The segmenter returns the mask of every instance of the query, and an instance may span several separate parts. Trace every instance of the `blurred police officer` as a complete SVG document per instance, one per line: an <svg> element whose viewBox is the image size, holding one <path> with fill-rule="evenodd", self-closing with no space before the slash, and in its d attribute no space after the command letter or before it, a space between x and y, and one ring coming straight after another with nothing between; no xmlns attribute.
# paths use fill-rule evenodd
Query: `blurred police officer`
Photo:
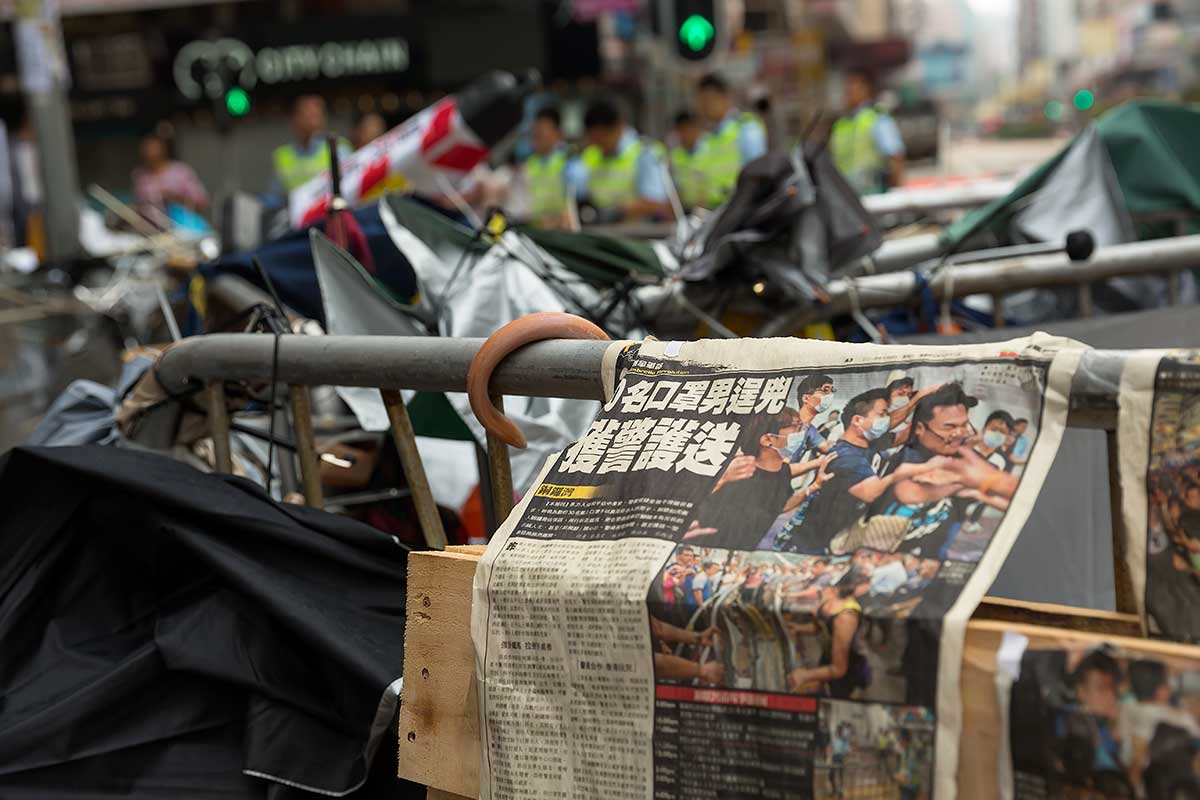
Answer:
<svg viewBox="0 0 1200 800"><path fill-rule="evenodd" d="M604 221L656 218L665 218L671 212L663 176L662 145L641 139L636 131L628 126L614 103L605 98L593 102L585 112L584 124L587 143L569 180L578 197L586 196Z"/></svg>
<svg viewBox="0 0 1200 800"><path fill-rule="evenodd" d="M542 107L536 114L531 129L530 141L534 153L525 161L525 174L528 197L530 220L541 227L564 227L567 211L567 173L568 155L561 128L561 114L555 106Z"/></svg>
<svg viewBox="0 0 1200 800"><path fill-rule="evenodd" d="M327 126L326 103L319 95L301 95L294 100L291 113L291 122L293 141L278 147L272 153L274 171L273 194L285 195L331 167L328 148L323 134ZM338 151L340 156L350 155L351 149L349 142L339 138Z"/></svg>
<svg viewBox="0 0 1200 800"><path fill-rule="evenodd" d="M687 210L704 204L705 176L700 163L698 148L703 131L695 114L687 109L678 113L674 119L673 128L675 142L670 151L671 172L682 205Z"/></svg>
<svg viewBox="0 0 1200 800"><path fill-rule="evenodd" d="M905 162L903 143L895 120L875 103L876 88L873 76L866 71L854 70L847 73L845 86L847 113L835 122L831 133L830 152L839 170L859 193L864 195L885 192L889 186L898 186L903 182Z"/></svg>
<svg viewBox="0 0 1200 800"><path fill-rule="evenodd" d="M767 152L766 132L761 121L753 114L738 110L733 103L728 84L719 75L711 74L701 78L697 88L697 106L703 120L711 131L702 139L697 156L706 186L704 194L704 205L713 208L725 201L731 194L743 165Z"/></svg>

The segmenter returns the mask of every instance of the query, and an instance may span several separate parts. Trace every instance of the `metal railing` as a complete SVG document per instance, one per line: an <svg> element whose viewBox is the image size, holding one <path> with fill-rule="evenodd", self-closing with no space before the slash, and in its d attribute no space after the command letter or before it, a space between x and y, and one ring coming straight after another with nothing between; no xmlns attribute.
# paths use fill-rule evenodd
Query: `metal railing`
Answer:
<svg viewBox="0 0 1200 800"><path fill-rule="evenodd" d="M1078 287L1080 316L1091 314L1090 285L1110 278L1163 275L1167 277L1169 303L1178 302L1180 271L1200 268L1200 234L1098 248L1088 260L1073 261L1064 253L1032 255L944 267L927 280L936 300L942 301L977 294L992 295L998 327L1003 325L1004 294L1032 288ZM836 279L825 287L829 297L826 303L799 307L775 318L763 326L757 335L765 337L783 335L803 325L870 308L901 305L913 299L918 290L918 277L910 270L848 279Z"/></svg>

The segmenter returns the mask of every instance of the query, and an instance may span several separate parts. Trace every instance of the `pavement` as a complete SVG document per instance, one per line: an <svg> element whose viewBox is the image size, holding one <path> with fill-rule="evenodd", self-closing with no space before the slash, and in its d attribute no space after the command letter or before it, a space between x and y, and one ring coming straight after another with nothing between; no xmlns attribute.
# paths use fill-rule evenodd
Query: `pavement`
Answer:
<svg viewBox="0 0 1200 800"><path fill-rule="evenodd" d="M1015 175L1032 169L1056 153L1068 141L1062 138L1004 139L953 138L942 154L938 164L915 164L910 167L907 176L910 181L935 178Z"/></svg>

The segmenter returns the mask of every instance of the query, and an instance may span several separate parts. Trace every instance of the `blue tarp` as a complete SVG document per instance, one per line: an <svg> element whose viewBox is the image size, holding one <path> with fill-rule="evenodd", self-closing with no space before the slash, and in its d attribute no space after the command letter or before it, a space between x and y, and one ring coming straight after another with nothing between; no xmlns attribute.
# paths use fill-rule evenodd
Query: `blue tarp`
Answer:
<svg viewBox="0 0 1200 800"><path fill-rule="evenodd" d="M207 279L224 274L236 275L266 290L252 262L256 256L269 275L283 303L305 317L325 323L323 309L310 246L308 228L291 232L252 251L230 254L200 267L200 273ZM375 278L394 294L403 298L411 297L417 290L415 274L408 262L394 245L386 231L376 203L356 210L352 213L366 236L376 269ZM323 225L317 224L317 228L323 231Z"/></svg>

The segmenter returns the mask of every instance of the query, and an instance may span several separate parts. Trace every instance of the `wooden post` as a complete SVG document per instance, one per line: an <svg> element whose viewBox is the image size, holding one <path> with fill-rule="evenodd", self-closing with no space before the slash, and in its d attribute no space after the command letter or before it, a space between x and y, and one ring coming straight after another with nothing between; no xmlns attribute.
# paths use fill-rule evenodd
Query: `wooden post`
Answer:
<svg viewBox="0 0 1200 800"><path fill-rule="evenodd" d="M1137 607L1127 555L1127 531L1124 520L1123 488L1120 479L1120 468L1117 435L1115 431L1109 431L1106 435L1112 540L1112 546L1114 577L1115 607L1118 612L1137 614Z"/></svg>
<svg viewBox="0 0 1200 800"><path fill-rule="evenodd" d="M305 501L308 506L315 508L323 508L323 493L320 480L319 465L312 422L311 405L307 387L300 385L289 385L288 389L292 412L296 449L300 464Z"/></svg>
<svg viewBox="0 0 1200 800"><path fill-rule="evenodd" d="M470 627L472 583L478 559L485 548L477 547L451 547L443 551L414 552L409 555L408 571L403 694L399 723L399 777L431 787L430 800L434 789L470 798L479 797L479 716Z"/></svg>
<svg viewBox="0 0 1200 800"><path fill-rule="evenodd" d="M508 452L508 445L489 431L486 436L488 463L494 512L497 527L502 525L513 509L513 487L510 462ZM497 409L503 412L503 396L493 394L491 398Z"/></svg>
<svg viewBox="0 0 1200 800"><path fill-rule="evenodd" d="M391 425L392 435L411 494L426 544L432 549L441 550L446 546L446 537L438 509L425 473L415 439L415 432L401 393L393 390L380 390Z"/></svg>
<svg viewBox="0 0 1200 800"><path fill-rule="evenodd" d="M220 473L229 474L233 473L230 437L230 423L226 403L223 381L218 380L207 384L207 400L210 435L213 441L214 463L215 470Z"/></svg>

